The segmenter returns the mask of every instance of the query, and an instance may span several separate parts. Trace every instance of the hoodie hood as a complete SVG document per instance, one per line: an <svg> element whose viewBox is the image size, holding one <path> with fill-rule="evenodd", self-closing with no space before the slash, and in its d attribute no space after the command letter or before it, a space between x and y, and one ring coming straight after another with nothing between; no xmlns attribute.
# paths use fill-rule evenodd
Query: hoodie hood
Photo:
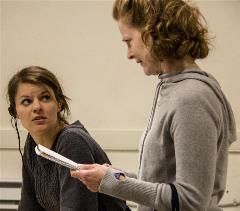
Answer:
<svg viewBox="0 0 240 211"><path fill-rule="evenodd" d="M162 81L162 83L177 83L183 81L183 80L192 79L198 80L206 84L211 88L218 98L222 105L225 111L225 120L227 127L227 135L229 144L230 144L235 141L236 141L237 137L236 132L236 127L235 120L232 109L229 103L221 89L220 85L219 84L215 78L210 74L206 72L199 69L188 69L181 72L167 73L159 75L159 77Z"/></svg>

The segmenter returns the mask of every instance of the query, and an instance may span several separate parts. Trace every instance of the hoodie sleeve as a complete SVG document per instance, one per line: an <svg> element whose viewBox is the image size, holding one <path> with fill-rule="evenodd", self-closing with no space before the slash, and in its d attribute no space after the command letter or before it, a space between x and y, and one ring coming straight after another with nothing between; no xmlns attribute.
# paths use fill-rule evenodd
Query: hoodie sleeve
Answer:
<svg viewBox="0 0 240 211"><path fill-rule="evenodd" d="M221 136L223 111L222 107L217 98L211 90L207 89L204 93L189 93L189 96L183 97L176 102L176 109L173 115L170 129L172 138L174 142L176 165L176 178L175 185L177 189L179 197L180 207L181 210L189 210L193 211L202 210L206 210L210 202L213 193L216 170L216 165L218 156L219 142L219 137Z"/></svg>
<svg viewBox="0 0 240 211"><path fill-rule="evenodd" d="M98 200L97 193L94 193L88 190L86 186L83 183L76 179L71 177L68 169L62 166L59 166L59 172L60 194L60 211L66 211L70 210L72 211L79 210L94 211L98 209ZM63 133L60 137L58 148L58 153L78 163L94 163L94 159L92 154L88 146L82 138L75 132L68 131Z"/></svg>

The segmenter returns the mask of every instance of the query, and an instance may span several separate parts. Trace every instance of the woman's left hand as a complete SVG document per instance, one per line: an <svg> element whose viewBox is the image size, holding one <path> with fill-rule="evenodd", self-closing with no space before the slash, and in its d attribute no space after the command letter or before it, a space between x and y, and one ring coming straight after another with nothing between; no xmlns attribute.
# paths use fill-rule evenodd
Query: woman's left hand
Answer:
<svg viewBox="0 0 240 211"><path fill-rule="evenodd" d="M94 192L98 192L101 181L110 165L106 164L101 164L103 165L97 164L81 164L80 168L76 170L71 170L70 172L72 177L76 178L83 182L87 187L90 191Z"/></svg>

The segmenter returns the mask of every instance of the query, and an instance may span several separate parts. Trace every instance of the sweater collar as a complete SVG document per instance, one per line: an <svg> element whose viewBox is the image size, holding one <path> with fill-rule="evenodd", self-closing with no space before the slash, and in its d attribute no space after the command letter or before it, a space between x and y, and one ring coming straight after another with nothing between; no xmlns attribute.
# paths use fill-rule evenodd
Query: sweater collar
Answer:
<svg viewBox="0 0 240 211"><path fill-rule="evenodd" d="M186 69L182 71L177 71L165 73L162 73L158 75L158 78L164 81L166 81L171 80L175 78L175 76L180 76L181 74L188 73L198 73L202 75L208 75L207 73L198 68L188 68L190 69Z"/></svg>

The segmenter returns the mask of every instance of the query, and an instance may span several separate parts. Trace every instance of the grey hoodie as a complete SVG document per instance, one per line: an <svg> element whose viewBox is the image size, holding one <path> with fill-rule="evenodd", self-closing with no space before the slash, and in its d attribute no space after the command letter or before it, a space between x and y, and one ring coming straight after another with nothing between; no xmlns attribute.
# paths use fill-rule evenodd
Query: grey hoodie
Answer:
<svg viewBox="0 0 240 211"><path fill-rule="evenodd" d="M102 181L100 187L100 192L124 199L133 201L139 204L138 211L148 211L159 210L164 211L171 210L171 189L168 183L173 183L177 189L181 211L220 211L218 204L224 193L225 189L228 157L228 149L231 143L236 140L236 133L235 122L232 110L221 89L217 81L209 74L198 69L190 69L179 73L168 73L159 76L160 82L157 87L152 110L148 126L140 143L140 157L139 174L138 179L131 177L128 173L125 180L119 180L114 176L117 170L113 169L109 169Z"/></svg>

